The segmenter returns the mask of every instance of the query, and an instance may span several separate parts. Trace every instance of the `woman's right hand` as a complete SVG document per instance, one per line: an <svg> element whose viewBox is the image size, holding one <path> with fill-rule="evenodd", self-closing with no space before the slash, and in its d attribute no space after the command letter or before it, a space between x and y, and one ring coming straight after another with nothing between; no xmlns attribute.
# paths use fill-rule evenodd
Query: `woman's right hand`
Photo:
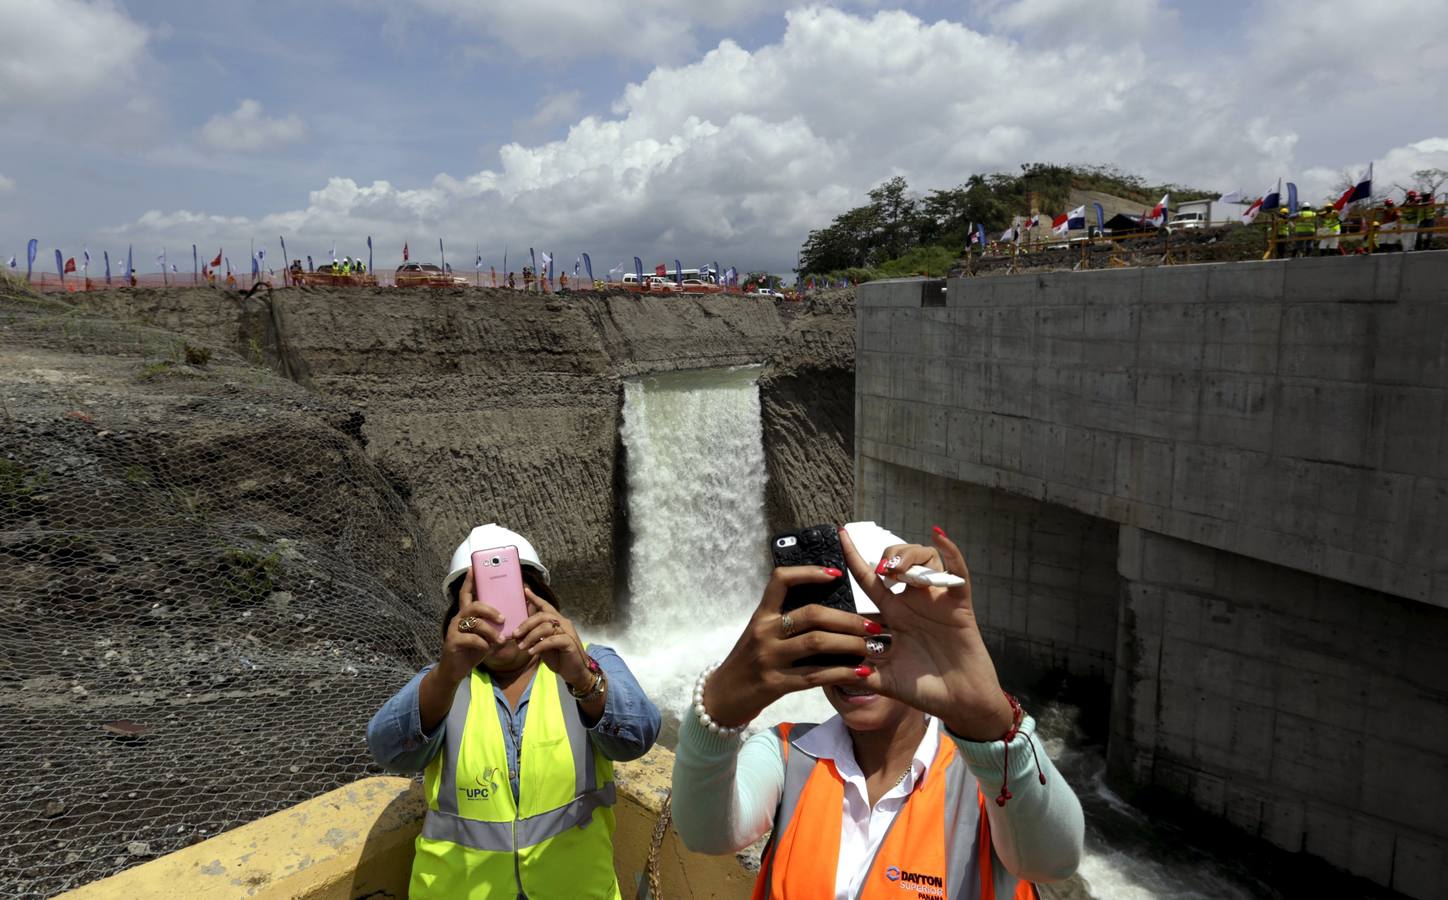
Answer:
<svg viewBox="0 0 1448 900"><path fill-rule="evenodd" d="M469 569L459 593L459 613L449 622L438 667L439 671L448 681L456 683L468 677L474 668L490 653L503 643L498 632L505 620L501 612L475 598L473 572ZM460 630L459 624L470 617L474 620L469 631Z"/></svg>
<svg viewBox="0 0 1448 900"><path fill-rule="evenodd" d="M789 630L786 634L782 605L790 586L828 582L843 576L839 569L808 566L775 568L758 608L728 656L708 679L704 688L703 705L710 718L725 728L749 722L776 700L790 693L833 684L856 682L861 679L854 666L795 666L796 660L818 654L836 654L857 657L866 657L865 636L880 633L880 628L860 615L813 604L789 612Z"/></svg>

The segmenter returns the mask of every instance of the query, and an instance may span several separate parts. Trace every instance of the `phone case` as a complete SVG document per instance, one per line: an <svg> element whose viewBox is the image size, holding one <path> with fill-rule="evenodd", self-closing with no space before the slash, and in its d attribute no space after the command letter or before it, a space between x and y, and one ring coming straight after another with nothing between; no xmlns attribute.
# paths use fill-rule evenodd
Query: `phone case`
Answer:
<svg viewBox="0 0 1448 900"><path fill-rule="evenodd" d="M776 535L771 541L771 550L776 567L810 565L833 567L843 571L847 570L836 527L832 525L818 525L812 527ZM852 613L857 612L848 574L831 582L818 584L798 585L789 589L781 610L788 612L810 604L816 604ZM799 659L794 665L800 666L823 665L858 665L863 657L832 655L820 655ZM795 538L795 543L790 546L780 546L786 538Z"/></svg>
<svg viewBox="0 0 1448 900"><path fill-rule="evenodd" d="M471 557L476 599L499 610L505 617L499 632L505 639L528 617L528 613L517 547L507 546L474 552Z"/></svg>

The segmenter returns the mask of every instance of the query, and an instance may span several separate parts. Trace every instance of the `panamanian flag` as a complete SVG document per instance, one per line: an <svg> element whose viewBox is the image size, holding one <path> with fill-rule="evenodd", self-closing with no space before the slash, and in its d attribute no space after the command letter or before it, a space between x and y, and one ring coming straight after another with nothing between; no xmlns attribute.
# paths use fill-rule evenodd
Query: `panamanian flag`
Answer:
<svg viewBox="0 0 1448 900"><path fill-rule="evenodd" d="M1169 204L1169 194L1164 194L1162 198L1151 211L1148 218L1153 226L1160 226L1165 222L1167 215L1167 208Z"/></svg>
<svg viewBox="0 0 1448 900"><path fill-rule="evenodd" d="M1345 192L1334 204L1334 208L1339 211L1343 210L1348 204L1370 198L1372 191L1373 170L1371 161L1366 171L1354 186Z"/></svg>
<svg viewBox="0 0 1448 900"><path fill-rule="evenodd" d="M1052 231L1057 234L1062 236L1066 235L1070 227L1070 219L1068 214L1064 213L1054 217L1052 224Z"/></svg>
<svg viewBox="0 0 1448 900"><path fill-rule="evenodd" d="M1085 206L1083 205L1071 210L1068 214L1068 228L1074 230L1084 230L1086 226L1086 213Z"/></svg>

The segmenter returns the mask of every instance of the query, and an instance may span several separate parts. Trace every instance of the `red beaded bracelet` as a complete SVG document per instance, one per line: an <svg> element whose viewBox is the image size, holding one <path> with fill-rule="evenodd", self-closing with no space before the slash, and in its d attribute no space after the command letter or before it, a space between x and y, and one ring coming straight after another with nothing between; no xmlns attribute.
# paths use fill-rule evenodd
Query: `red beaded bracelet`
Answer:
<svg viewBox="0 0 1448 900"><path fill-rule="evenodd" d="M1012 725L1000 739L1004 744L1004 758L1003 781L1000 793L995 799L996 805L1003 807L1013 796L1006 785L1009 779L1009 758L1010 744L1020 732L1024 716L1023 708L1017 698L1010 694L1003 692L1012 710ZM1044 772L1040 767L1033 740L1028 733L1027 738L1038 773L1039 782L1043 785L1047 784Z"/></svg>

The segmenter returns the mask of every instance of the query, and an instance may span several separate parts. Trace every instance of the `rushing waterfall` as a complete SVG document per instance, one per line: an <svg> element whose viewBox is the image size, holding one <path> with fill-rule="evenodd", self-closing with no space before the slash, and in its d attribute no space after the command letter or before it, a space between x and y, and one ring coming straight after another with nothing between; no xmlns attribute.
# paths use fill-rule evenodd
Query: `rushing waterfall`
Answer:
<svg viewBox="0 0 1448 900"><path fill-rule="evenodd" d="M756 607L769 573L765 503L766 470L756 368L679 373L625 383L623 440L626 454L630 539L627 623L618 631L597 638L617 648L666 717L665 743L672 744L672 729L689 705L693 683L702 668L726 655ZM1088 821L1087 853L1078 878L1045 888L1044 896L1053 900L1242 900L1267 893L1265 885L1232 861L1194 847L1189 834L1156 823L1121 800L1104 785L1102 748L1084 740L1078 724L1079 710L1061 702L1045 702L1036 707L1042 743L1081 797ZM789 695L766 710L755 725L764 726L780 721L823 721L834 713L819 691Z"/></svg>
<svg viewBox="0 0 1448 900"><path fill-rule="evenodd" d="M625 383L623 440L626 457L630 537L627 623L621 632L602 638L618 647L667 717L678 717L687 706L695 679L702 668L726 655L756 607L769 574L765 501L766 471L756 367L652 376ZM762 724L804 714L817 721L831 713L822 696L789 698L769 709Z"/></svg>

